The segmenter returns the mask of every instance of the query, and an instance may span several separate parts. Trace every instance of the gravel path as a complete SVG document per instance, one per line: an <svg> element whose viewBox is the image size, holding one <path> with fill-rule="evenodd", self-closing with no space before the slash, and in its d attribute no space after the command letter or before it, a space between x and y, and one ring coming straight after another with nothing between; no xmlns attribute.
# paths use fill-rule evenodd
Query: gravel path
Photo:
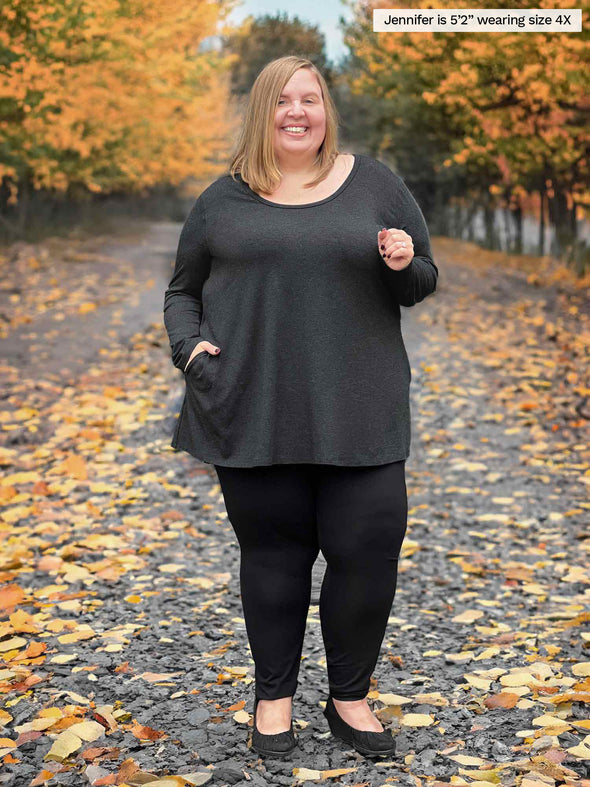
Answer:
<svg viewBox="0 0 590 787"><path fill-rule="evenodd" d="M331 737L321 710L326 694L326 675L318 606L311 606L294 711L299 747L289 760L261 760L247 745L254 679L239 595L239 551L212 468L168 447L184 386L171 363L160 311L180 224L139 225L126 237L85 241L69 257L58 243L47 257L23 249L10 271L3 295L4 421L2 525L1 647L6 661L1 669L3 785L149 784L160 787L194 784L285 785L339 782L350 785L498 784L531 787L566 784L590 786L590 573L588 395L588 298L528 283L526 276L454 255L452 243L433 243L441 274L437 294L403 313L403 330L412 367L413 446L407 465L409 528L402 552L397 593L370 696L382 722L393 729L399 747L395 757L381 763L367 760ZM18 290L31 320L21 325L13 294ZM318 560L315 577L316 592L324 566Z"/></svg>

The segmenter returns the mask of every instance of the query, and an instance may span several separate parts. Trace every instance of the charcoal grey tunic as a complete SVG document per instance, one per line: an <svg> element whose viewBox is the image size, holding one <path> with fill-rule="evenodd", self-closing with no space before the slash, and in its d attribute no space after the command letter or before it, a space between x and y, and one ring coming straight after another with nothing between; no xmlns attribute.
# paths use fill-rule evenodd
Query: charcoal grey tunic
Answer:
<svg viewBox="0 0 590 787"><path fill-rule="evenodd" d="M187 388L171 445L205 462L225 466L245 467L289 463L321 463L356 466L386 463L408 458L411 438L409 393L411 370L400 328L400 305L412 306L436 290L438 270L432 258L429 235L421 210L401 178L381 162L357 153L352 171L335 193L321 200L301 205L276 204L256 194L239 176L222 175L200 194L181 231L174 272L164 299L164 321L169 337L174 365L183 371ZM403 271L391 270L382 258L377 237L382 227L403 229L412 237L415 257ZM218 356L201 351L184 371L193 349L203 338L222 348Z"/></svg>

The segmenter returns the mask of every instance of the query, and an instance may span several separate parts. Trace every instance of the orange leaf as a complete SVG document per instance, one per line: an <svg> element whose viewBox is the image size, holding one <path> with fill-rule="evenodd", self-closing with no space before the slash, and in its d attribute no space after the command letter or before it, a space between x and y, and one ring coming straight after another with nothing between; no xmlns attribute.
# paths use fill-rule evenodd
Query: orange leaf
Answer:
<svg viewBox="0 0 590 787"><path fill-rule="evenodd" d="M141 740L156 740L164 736L165 733L161 731L155 730L146 726L140 725L136 725L131 728L131 733L136 737Z"/></svg>
<svg viewBox="0 0 590 787"><path fill-rule="evenodd" d="M489 696L485 698L484 703L487 708L513 708L520 699L521 699L519 695L509 692L501 692L498 694Z"/></svg>
<svg viewBox="0 0 590 787"><path fill-rule="evenodd" d="M88 477L86 463L83 457L75 454L69 454L65 460L58 465L58 470L65 475L81 480L86 480Z"/></svg>
<svg viewBox="0 0 590 787"><path fill-rule="evenodd" d="M11 608L23 602L25 595L24 590L19 586L15 584L12 584L0 589L0 608L5 609Z"/></svg>
<svg viewBox="0 0 590 787"><path fill-rule="evenodd" d="M560 704L566 702L579 702L590 703L590 692L583 692L574 692L562 694L556 696L551 698L551 702L556 704Z"/></svg>
<svg viewBox="0 0 590 787"><path fill-rule="evenodd" d="M44 653L47 649L47 643L41 642L31 642L28 646L25 652L25 656L30 658L34 658Z"/></svg>

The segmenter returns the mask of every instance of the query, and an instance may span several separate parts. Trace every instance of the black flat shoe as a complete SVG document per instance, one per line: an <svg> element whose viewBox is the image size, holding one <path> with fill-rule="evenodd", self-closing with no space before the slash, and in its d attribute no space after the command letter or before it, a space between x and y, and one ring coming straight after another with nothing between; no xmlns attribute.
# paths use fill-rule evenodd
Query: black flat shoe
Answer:
<svg viewBox="0 0 590 787"><path fill-rule="evenodd" d="M390 731L386 729L380 732L355 729L342 719L335 706L331 695L329 695L323 712L328 722L332 734L350 744L360 753L367 756L381 756L394 755L396 751L396 743Z"/></svg>
<svg viewBox="0 0 590 787"><path fill-rule="evenodd" d="M264 734L259 731L256 725L256 712L258 704L260 698L255 697L253 715L252 748L258 753L265 756L284 757L291 753L297 745L297 741L293 729L293 723L291 719L290 729L276 734Z"/></svg>

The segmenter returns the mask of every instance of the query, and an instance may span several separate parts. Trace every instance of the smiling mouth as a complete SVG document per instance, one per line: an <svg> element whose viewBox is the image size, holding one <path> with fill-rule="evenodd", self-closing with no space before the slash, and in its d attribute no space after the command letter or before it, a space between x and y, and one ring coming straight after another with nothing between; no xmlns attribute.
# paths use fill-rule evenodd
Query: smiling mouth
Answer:
<svg viewBox="0 0 590 787"><path fill-rule="evenodd" d="M298 128L304 129L301 131L290 131L285 127L281 127L281 130L293 136L303 136L309 129L309 127L304 127L302 126ZM297 128L295 126L291 128Z"/></svg>

